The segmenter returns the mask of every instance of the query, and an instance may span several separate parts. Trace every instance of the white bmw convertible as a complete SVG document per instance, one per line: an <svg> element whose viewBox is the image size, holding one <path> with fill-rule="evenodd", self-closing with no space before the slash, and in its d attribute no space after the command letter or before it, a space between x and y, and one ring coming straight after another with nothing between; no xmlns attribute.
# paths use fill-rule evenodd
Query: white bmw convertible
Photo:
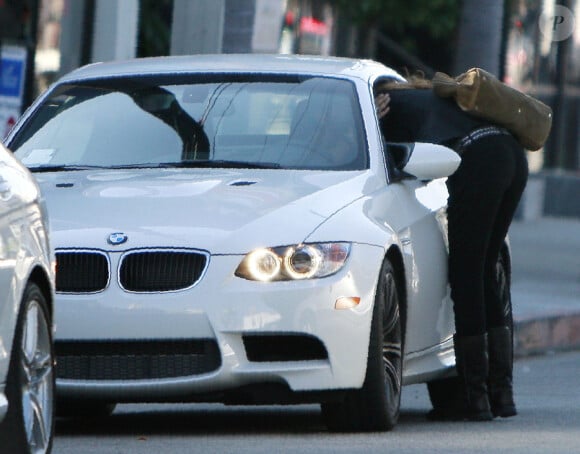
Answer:
<svg viewBox="0 0 580 454"><path fill-rule="evenodd" d="M445 178L457 168L460 159L448 148L424 144L390 144L380 131L372 92L375 84L401 76L377 62L308 56L208 55L191 57L169 57L90 65L64 76L26 112L7 139L7 144L36 177L48 202L52 240L56 255L57 391L61 413L67 409L110 410L118 402L206 401L232 403L321 403L323 416L332 430L389 430L397 423L402 385L428 382L433 404L444 402L447 389L432 384L454 372L453 313L447 284L446 199Z"/></svg>

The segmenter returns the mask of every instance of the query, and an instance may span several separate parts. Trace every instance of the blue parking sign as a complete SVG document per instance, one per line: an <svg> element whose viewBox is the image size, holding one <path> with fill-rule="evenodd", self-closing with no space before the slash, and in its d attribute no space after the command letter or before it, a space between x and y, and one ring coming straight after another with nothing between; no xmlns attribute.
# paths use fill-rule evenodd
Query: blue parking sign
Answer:
<svg viewBox="0 0 580 454"><path fill-rule="evenodd" d="M0 84L0 95L12 97L21 97L22 91L23 71L24 65L22 61L6 59L2 59L0 66L1 71Z"/></svg>
<svg viewBox="0 0 580 454"><path fill-rule="evenodd" d="M0 46L0 140L5 137L21 114L25 92L25 81L27 50L24 46L5 46Z"/></svg>
<svg viewBox="0 0 580 454"><path fill-rule="evenodd" d="M6 52L2 49L0 65L0 96L22 99L24 86L25 70L25 52Z"/></svg>

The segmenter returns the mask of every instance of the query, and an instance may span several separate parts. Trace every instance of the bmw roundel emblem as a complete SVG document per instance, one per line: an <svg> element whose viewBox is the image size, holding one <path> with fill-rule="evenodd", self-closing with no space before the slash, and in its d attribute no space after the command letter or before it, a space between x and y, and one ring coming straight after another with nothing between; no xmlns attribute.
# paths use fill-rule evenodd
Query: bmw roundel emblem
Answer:
<svg viewBox="0 0 580 454"><path fill-rule="evenodd" d="M128 236L125 234L120 232L116 232L109 235L107 242L112 245L119 245L124 243L128 240Z"/></svg>

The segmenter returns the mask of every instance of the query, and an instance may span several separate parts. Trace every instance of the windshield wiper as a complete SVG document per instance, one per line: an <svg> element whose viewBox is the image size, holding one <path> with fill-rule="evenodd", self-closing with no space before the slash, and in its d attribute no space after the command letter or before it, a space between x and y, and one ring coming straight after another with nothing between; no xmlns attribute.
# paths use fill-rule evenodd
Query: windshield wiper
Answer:
<svg viewBox="0 0 580 454"><path fill-rule="evenodd" d="M35 173L48 172L75 171L98 169L128 169L151 168L224 168L247 169L277 169L281 166L277 163L261 163L241 161L215 160L184 160L186 161L158 163L140 163L121 165L98 166L96 165L58 165L29 167L30 171Z"/></svg>
<svg viewBox="0 0 580 454"><path fill-rule="evenodd" d="M89 170L94 169L104 169L108 168L104 166L88 165L52 165L50 166L42 166L28 167L29 170L34 173L47 172L73 171Z"/></svg>
<svg viewBox="0 0 580 454"><path fill-rule="evenodd" d="M163 167L163 166L181 168L223 168L246 169L279 169L281 164L270 162L254 162L240 161L218 160L186 160L184 161L162 163L158 166Z"/></svg>

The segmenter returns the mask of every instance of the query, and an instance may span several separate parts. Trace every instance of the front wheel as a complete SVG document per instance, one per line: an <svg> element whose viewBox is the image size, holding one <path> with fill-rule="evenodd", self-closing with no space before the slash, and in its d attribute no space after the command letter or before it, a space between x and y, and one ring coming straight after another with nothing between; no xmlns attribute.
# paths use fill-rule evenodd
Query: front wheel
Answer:
<svg viewBox="0 0 580 454"><path fill-rule="evenodd" d="M8 413L0 428L0 451L13 454L50 453L54 431L54 399L55 385L53 340L47 302L43 294L37 285L30 283L25 289L17 324L6 386L6 393L9 403Z"/></svg>
<svg viewBox="0 0 580 454"><path fill-rule="evenodd" d="M399 306L399 295L394 269L389 260L385 259L382 266L375 297L369 345L366 376L361 389L348 392L340 402L322 403L322 415L331 431L390 431L398 422L402 385L403 343L403 331Z"/></svg>

